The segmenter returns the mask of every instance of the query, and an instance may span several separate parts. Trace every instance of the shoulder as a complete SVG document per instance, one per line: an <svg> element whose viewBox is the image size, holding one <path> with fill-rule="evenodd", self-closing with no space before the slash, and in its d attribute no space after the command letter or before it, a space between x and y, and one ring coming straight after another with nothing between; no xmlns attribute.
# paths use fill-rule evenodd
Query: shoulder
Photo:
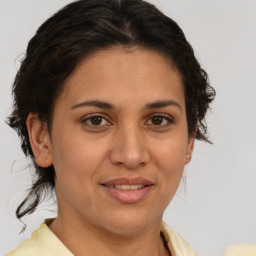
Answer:
<svg viewBox="0 0 256 256"><path fill-rule="evenodd" d="M48 227L46 224L42 224L32 235L30 238L24 241L16 248L7 253L6 256L51 256L59 255L66 256L74 256L61 242L55 235Z"/></svg>
<svg viewBox="0 0 256 256"><path fill-rule="evenodd" d="M162 227L161 232L162 232L164 237L171 252L173 256L198 256L196 252L194 250L181 236L181 235L176 232L172 229L164 222L162 222Z"/></svg>

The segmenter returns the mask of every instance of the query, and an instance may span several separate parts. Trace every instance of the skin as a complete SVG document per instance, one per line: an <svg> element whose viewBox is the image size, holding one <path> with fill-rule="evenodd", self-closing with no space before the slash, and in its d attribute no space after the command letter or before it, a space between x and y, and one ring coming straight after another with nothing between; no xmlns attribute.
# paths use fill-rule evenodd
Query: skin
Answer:
<svg viewBox="0 0 256 256"><path fill-rule="evenodd" d="M181 179L184 167L190 160L190 156L193 150L194 137L188 136L183 85L181 75L172 62L159 53L150 50L140 49L126 50L118 48L113 48L106 50L101 50L83 60L76 68L66 82L61 95L57 98L54 110L51 134L47 132L47 125L39 120L36 114L30 113L27 120L27 124L32 148L38 164L43 167L54 165L56 173L56 191L58 203L58 216L52 223L50 227L71 252L78 255L170 255L164 244L160 234L161 221L163 213L176 192ZM122 203L109 195L101 184L109 180L121 177L131 178L142 177L152 181L153 185L151 190L143 199L136 203ZM94 100L103 101L113 105L113 109L100 108L96 106L86 106L80 103ZM159 107L146 108L147 105L159 101L172 101L171 105ZM103 116L103 119L90 119L88 115ZM165 116L160 119L156 116ZM170 118L170 122L165 117Z"/></svg>

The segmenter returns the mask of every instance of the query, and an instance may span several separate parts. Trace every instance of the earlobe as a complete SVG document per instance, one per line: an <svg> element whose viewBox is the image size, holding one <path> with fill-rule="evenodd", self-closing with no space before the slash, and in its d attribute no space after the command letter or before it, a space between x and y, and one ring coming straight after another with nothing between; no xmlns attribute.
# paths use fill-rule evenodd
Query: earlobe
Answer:
<svg viewBox="0 0 256 256"><path fill-rule="evenodd" d="M191 136L188 141L187 150L185 158L185 164L187 164L191 161L191 157L193 152L194 146L195 137Z"/></svg>
<svg viewBox="0 0 256 256"><path fill-rule="evenodd" d="M48 132L46 123L43 122L39 119L37 114L33 113L29 113L26 122L30 142L33 153L35 157L35 159L38 165L45 168L51 166L52 164L51 148L50 137Z"/></svg>

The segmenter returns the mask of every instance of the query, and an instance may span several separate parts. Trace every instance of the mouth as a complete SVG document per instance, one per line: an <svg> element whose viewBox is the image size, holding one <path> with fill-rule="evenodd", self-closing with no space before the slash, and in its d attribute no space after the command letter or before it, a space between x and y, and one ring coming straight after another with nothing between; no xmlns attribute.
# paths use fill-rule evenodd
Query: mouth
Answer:
<svg viewBox="0 0 256 256"><path fill-rule="evenodd" d="M146 186L152 185L154 183L148 179L141 177L130 178L122 177L123 178L119 178L108 180L104 182L101 184L110 187L115 187L119 189L137 189Z"/></svg>
<svg viewBox="0 0 256 256"><path fill-rule="evenodd" d="M122 184L118 185L109 185L109 186L105 184L103 184L101 185L106 186L110 188L115 188L121 190L134 190L141 189L147 186L152 186L150 185L141 185L143 184L133 185Z"/></svg>
<svg viewBox="0 0 256 256"><path fill-rule="evenodd" d="M146 179L138 177L139 178L128 179L130 178L120 178L108 181L101 184L107 193L107 195L116 200L124 204L132 204L137 203L141 201L149 194L152 189L154 184L150 181Z"/></svg>

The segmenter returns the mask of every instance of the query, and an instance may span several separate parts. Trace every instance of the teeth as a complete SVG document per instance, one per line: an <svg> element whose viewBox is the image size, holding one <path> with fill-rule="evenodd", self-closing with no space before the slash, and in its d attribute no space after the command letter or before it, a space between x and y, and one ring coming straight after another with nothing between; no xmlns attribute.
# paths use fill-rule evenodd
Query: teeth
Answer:
<svg viewBox="0 0 256 256"><path fill-rule="evenodd" d="M134 190L139 189L145 186L142 185L140 184L138 185L120 185L110 186L112 187L123 190Z"/></svg>

